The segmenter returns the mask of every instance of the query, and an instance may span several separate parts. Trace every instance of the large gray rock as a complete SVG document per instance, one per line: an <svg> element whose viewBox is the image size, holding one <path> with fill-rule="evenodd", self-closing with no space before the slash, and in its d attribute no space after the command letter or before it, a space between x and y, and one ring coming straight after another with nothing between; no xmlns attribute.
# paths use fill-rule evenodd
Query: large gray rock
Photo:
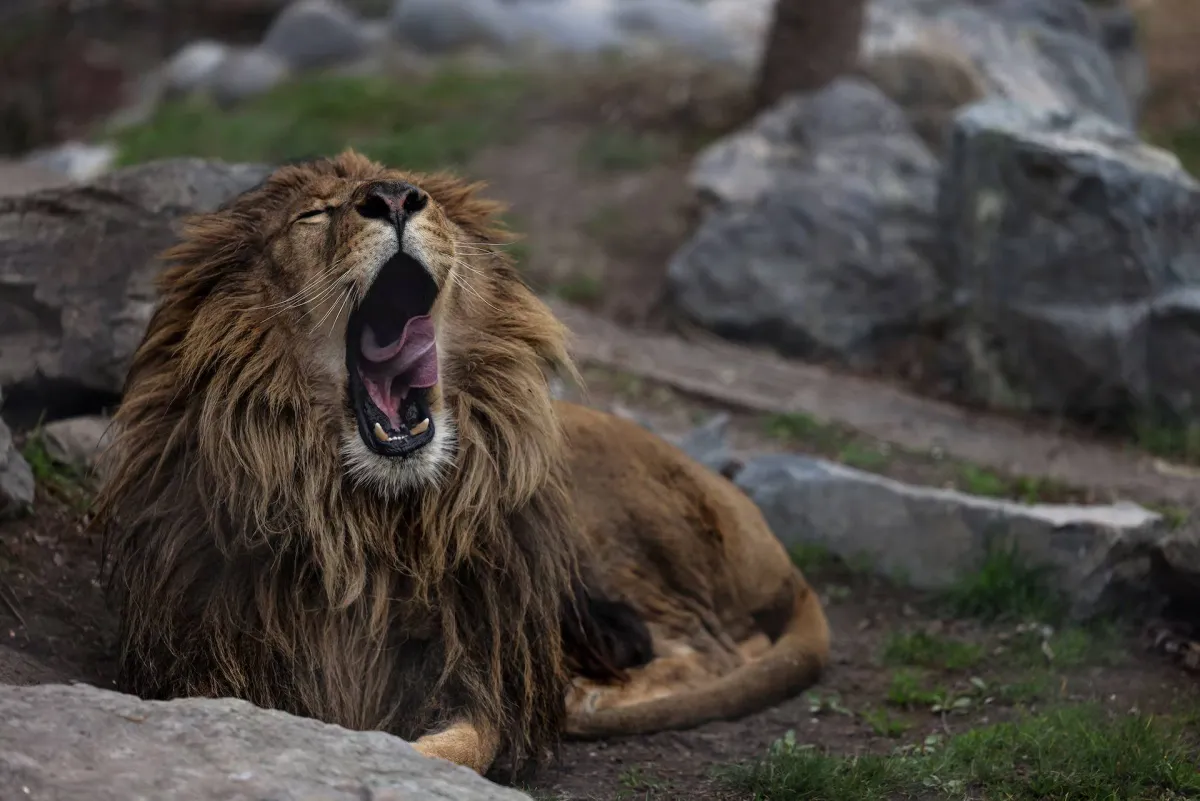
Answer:
<svg viewBox="0 0 1200 801"><path fill-rule="evenodd" d="M496 50L507 49L517 42L517 34L505 7L495 0L396 0L389 19L393 35L398 39L424 52L438 54L475 47Z"/></svg>
<svg viewBox="0 0 1200 801"><path fill-rule="evenodd" d="M7 515L27 507L34 502L35 483L31 468L16 448L10 430L4 422L0 419L0 516Z"/></svg>
<svg viewBox="0 0 1200 801"><path fill-rule="evenodd" d="M690 180L710 206L694 236L671 258L667 283L674 306L688 318L727 337L766 343L790 354L833 358L856 366L873 363L881 347L916 330L932 312L941 294L932 261L938 162L912 131L903 113L873 85L847 77L812 95L792 97L760 116L746 129L711 146L697 160Z"/></svg>
<svg viewBox="0 0 1200 801"><path fill-rule="evenodd" d="M1200 185L1182 169L1176 157L1140 142L1133 134L1097 116L1031 111L1003 101L987 101L961 113L949 149L941 196L941 228L945 237L945 281L957 294L960 322L956 338L965 367L965 392L994 406L1082 416L1126 416L1132 409L1190 415L1200 410L1200 372L1195 371L1200 304L1200 240L1194 229L1200 214Z"/></svg>
<svg viewBox="0 0 1200 801"><path fill-rule="evenodd" d="M85 685L44 685L28 687L0 686L0 801L41 798L62 801L120 801L173 798L201 801L406 801L413 799L468 801L528 801L528 795L490 783L468 769L418 755L405 741L380 732L356 732L229 699L193 699L154 703Z"/></svg>
<svg viewBox="0 0 1200 801"><path fill-rule="evenodd" d="M868 18L862 46L864 60L904 50L953 53L973 61L990 94L1036 109L1063 111L1085 110L1105 117L1114 123L1130 129L1134 124L1133 101L1126 93L1105 44L1105 30L1082 0L1006 0L997 3L984 0L876 0L868 5Z"/></svg>
<svg viewBox="0 0 1200 801"><path fill-rule="evenodd" d="M111 439L111 419L105 416L97 415L68 418L47 423L42 427L41 432L47 453L53 459L59 463L83 470L91 469L96 465L105 448Z"/></svg>
<svg viewBox="0 0 1200 801"><path fill-rule="evenodd" d="M0 197L0 383L10 397L4 414L14 423L34 423L44 409L50 417L85 412L120 393L130 358L141 338L155 302L153 281L160 269L158 254L175 240L177 221L184 215L211 209L261 180L268 173L266 167L212 163L181 158L113 172L93 182L49 189L19 196Z"/></svg>
<svg viewBox="0 0 1200 801"><path fill-rule="evenodd" d="M1134 504L1122 503L1110 506L1030 505L967 495L956 491L908 485L881 476L814 459L788 455L769 455L749 460L735 481L755 501L778 537L789 548L801 543L821 546L848 560L866 561L880 572L923 590L944 590L975 571L992 547L1014 547L1030 565L1049 566L1055 573L1057 584L1072 602L1074 616L1084 618L1105 611L1128 598L1150 595L1151 555L1168 534L1160 516Z"/></svg>
<svg viewBox="0 0 1200 801"><path fill-rule="evenodd" d="M281 12L267 31L262 42L263 50L277 55L292 69L298 71L326 67L355 61L366 54L371 42L362 22L352 10L336 0L296 0Z"/></svg>
<svg viewBox="0 0 1200 801"><path fill-rule="evenodd" d="M292 73L286 61L280 56L261 47L232 49L212 71L204 88L219 105L231 106L239 102L268 92L286 81Z"/></svg>

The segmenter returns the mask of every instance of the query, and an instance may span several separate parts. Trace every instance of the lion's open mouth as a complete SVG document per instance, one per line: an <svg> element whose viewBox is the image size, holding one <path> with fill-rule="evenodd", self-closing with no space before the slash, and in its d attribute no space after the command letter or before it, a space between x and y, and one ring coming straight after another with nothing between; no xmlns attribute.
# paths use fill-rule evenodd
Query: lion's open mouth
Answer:
<svg viewBox="0 0 1200 801"><path fill-rule="evenodd" d="M346 357L349 376L349 395L361 437L368 448L383 456L404 457L420 449L433 439L435 431L429 405L429 390L438 383L438 362L433 320L430 314L437 292L436 283L424 266L404 253L399 253L383 266L363 301L351 315L347 328Z"/></svg>

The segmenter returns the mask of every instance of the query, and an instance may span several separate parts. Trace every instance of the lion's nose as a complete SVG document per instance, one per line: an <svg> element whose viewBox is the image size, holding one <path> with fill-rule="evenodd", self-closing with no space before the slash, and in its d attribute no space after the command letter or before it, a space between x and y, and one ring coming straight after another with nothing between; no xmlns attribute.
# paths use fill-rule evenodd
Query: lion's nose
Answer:
<svg viewBox="0 0 1200 801"><path fill-rule="evenodd" d="M425 208L428 202L428 195L420 189L402 181L380 181L369 185L362 199L356 207L359 214L365 218L389 220L399 227L409 217L418 213Z"/></svg>

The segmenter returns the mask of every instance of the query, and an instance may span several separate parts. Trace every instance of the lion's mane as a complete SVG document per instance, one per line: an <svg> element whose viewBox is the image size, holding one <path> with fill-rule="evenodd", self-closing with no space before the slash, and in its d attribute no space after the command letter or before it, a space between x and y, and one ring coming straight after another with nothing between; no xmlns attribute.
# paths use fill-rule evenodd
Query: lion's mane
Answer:
<svg viewBox="0 0 1200 801"><path fill-rule="evenodd" d="M545 373L566 366L565 331L494 247L471 252L470 288L449 299L442 386L457 434L454 459L436 489L391 500L346 476L334 422L315 413L312 400L338 388L313 385L303 368L307 355L269 310L258 311L261 282L271 280L263 233L275 194L317 169L347 174L372 167L364 158L343 157L281 168L275 177L218 210L189 220L160 280L160 303L130 366L96 515L105 532L110 593L121 615L119 687L144 697L229 696L358 729L385 729L410 740L463 712L495 726L514 764L540 756L561 729L565 686L564 640L579 632L564 623L564 600L578 595L577 558L568 534L574 525L564 479L563 440ZM498 207L450 176L414 177L473 243L499 243L506 235L494 221Z"/></svg>

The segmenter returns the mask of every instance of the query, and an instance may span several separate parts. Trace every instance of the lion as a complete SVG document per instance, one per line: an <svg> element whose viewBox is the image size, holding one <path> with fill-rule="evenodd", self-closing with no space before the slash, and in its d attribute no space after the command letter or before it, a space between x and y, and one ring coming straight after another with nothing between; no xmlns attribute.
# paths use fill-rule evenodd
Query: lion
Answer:
<svg viewBox="0 0 1200 801"><path fill-rule="evenodd" d="M388 731L413 743L419 752L487 773L505 761L513 771L534 766L565 737L603 737L691 727L710 720L741 716L781 701L818 681L828 659L829 631L821 604L755 507L734 485L634 423L553 398L551 376L579 378L568 353L568 331L526 284L500 245L512 240L497 218L503 207L451 174L407 174L351 152L284 166L216 211L188 219L159 279L159 301L130 366L103 469L95 520L104 527L109 596L119 615L119 688L144 698L231 697L354 729Z"/></svg>

